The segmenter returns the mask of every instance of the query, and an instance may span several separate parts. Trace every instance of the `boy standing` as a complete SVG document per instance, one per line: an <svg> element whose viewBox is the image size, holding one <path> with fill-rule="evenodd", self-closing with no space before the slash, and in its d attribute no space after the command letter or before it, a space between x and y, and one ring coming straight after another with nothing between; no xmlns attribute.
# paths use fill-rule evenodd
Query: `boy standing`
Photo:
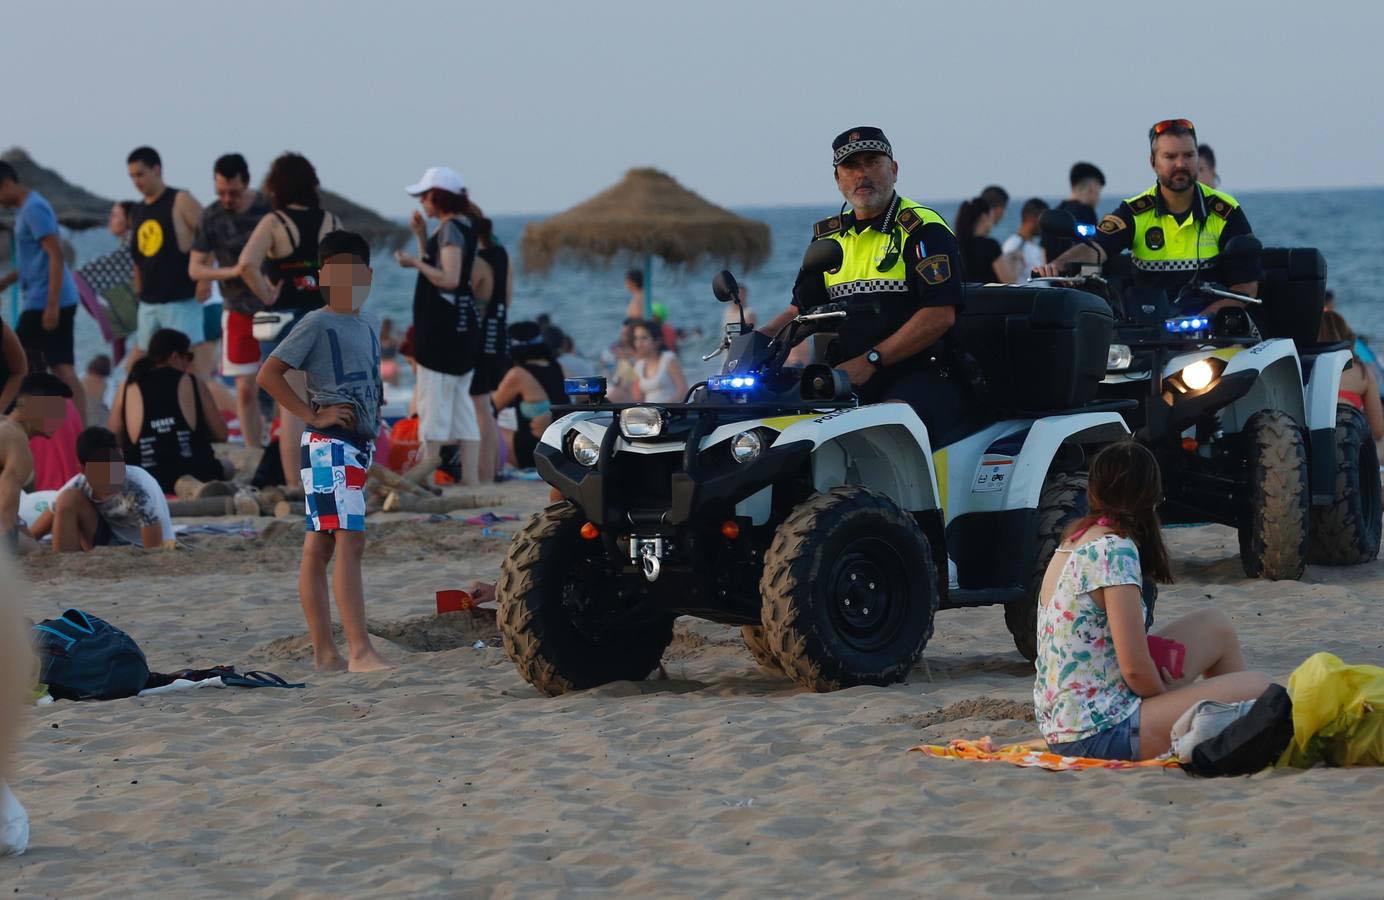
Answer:
<svg viewBox="0 0 1384 900"><path fill-rule="evenodd" d="M368 243L359 234L335 230L319 242L319 285L328 305L305 316L262 365L256 383L306 425L301 442L301 474L306 503L306 533L299 579L299 594L319 670L376 671L393 667L372 646L366 627L361 571L365 534L365 484L379 427L383 388L380 372L380 343L373 322L359 315L373 280ZM326 571L335 554L333 580L337 605L348 644L348 658L343 660L332 637ZM309 403L299 398L283 376L291 368L306 375Z"/></svg>

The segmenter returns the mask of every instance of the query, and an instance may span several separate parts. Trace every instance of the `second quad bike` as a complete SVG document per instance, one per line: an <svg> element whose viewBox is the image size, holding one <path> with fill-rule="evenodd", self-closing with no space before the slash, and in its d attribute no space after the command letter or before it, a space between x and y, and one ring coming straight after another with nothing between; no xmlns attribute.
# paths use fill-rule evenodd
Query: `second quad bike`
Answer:
<svg viewBox="0 0 1384 900"><path fill-rule="evenodd" d="M1241 296L1195 278L1176 295L1133 287L1123 259L1107 262L1105 272L1038 280L1100 294L1110 303L1118 321L1099 397L1139 401L1126 414L1129 426L1158 456L1166 484L1165 523L1217 522L1237 528L1244 571L1253 578L1288 579L1300 578L1307 562L1353 565L1378 556L1381 532L1380 479L1375 447L1362 413L1338 399L1342 371L1353 364L1350 347L1317 343L1325 292L1326 262L1315 249L1263 249L1254 237L1233 238L1226 253L1260 255L1263 272L1258 298ZM1044 231L1071 234L1070 214L1050 211L1043 218ZM1220 298L1243 302L1209 315L1185 310L1202 308Z"/></svg>

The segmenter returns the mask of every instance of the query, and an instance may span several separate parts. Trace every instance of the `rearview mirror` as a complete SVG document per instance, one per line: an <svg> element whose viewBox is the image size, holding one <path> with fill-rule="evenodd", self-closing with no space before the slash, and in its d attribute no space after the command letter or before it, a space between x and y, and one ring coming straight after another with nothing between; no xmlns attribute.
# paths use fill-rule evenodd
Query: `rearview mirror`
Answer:
<svg viewBox="0 0 1384 900"><path fill-rule="evenodd" d="M713 277L712 284L713 293L719 301L724 302L739 301L739 288L738 283L732 273L727 270L722 270Z"/></svg>
<svg viewBox="0 0 1384 900"><path fill-rule="evenodd" d="M822 274L839 268L843 261L843 253L841 245L836 240L825 239L813 241L808 247L804 255L802 266L804 272L815 274Z"/></svg>
<svg viewBox="0 0 1384 900"><path fill-rule="evenodd" d="M1077 234L1077 222L1070 211L1057 209L1048 209L1041 214L1039 221L1039 227L1043 234L1058 237L1071 237Z"/></svg>

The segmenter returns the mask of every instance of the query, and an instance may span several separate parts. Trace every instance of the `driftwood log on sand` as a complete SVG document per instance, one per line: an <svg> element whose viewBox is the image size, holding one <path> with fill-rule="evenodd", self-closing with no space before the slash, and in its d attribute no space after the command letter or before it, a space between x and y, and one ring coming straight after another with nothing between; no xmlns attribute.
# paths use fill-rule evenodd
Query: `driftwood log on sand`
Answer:
<svg viewBox="0 0 1384 900"><path fill-rule="evenodd" d="M443 514L458 510L471 509L501 505L500 497L466 494L451 495L439 497L419 497L415 495L392 492L385 499L382 509L387 512L413 512L435 514Z"/></svg>

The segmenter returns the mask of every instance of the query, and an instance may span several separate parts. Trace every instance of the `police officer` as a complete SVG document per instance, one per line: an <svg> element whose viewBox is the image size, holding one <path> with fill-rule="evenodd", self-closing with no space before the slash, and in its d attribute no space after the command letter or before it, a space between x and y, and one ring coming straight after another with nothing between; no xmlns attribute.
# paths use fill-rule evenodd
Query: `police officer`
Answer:
<svg viewBox="0 0 1384 900"><path fill-rule="evenodd" d="M1234 197L1198 182L1198 148L1194 126L1186 118L1160 121L1149 130L1150 162L1157 178L1156 184L1140 194L1125 200L1099 223L1095 237L1100 253L1088 245L1077 245L1048 264L1033 268L1036 275L1057 276L1071 263L1105 261L1109 256L1130 250L1138 284L1163 288L1173 295L1195 278L1228 286L1231 291L1253 296L1257 293L1260 264L1258 259L1234 259L1221 256L1232 238L1252 232L1247 217ZM1204 312L1213 313L1226 306L1244 306L1240 301L1220 299L1206 306Z"/></svg>
<svg viewBox="0 0 1384 900"><path fill-rule="evenodd" d="M894 192L898 170L889 140L879 128L862 126L843 132L833 141L833 164L836 183L850 209L815 224L813 240L834 240L842 246L843 261L839 269L820 275L801 274L794 287L793 305L764 329L774 335L801 311L829 302L848 301L850 314L838 327L830 363L847 375L864 403L898 399L910 403L927 427L935 445L946 430L963 419L961 378L951 358L948 336L963 301L960 256L957 241L943 218L936 212ZM877 313L866 305L878 303Z"/></svg>

